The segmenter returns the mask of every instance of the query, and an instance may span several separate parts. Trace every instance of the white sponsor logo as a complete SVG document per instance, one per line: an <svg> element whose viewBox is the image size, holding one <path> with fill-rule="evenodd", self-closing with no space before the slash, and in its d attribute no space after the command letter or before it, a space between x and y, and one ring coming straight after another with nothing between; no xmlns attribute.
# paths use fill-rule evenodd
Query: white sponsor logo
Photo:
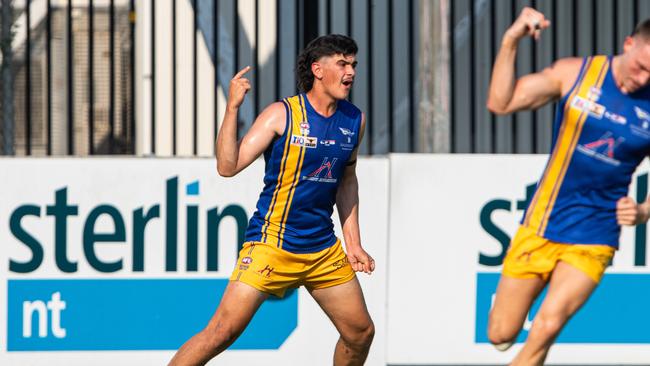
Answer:
<svg viewBox="0 0 650 366"><path fill-rule="evenodd" d="M586 99L579 96L575 96L571 104L571 107L588 113L592 116L601 119L605 112L606 108L602 105L596 103Z"/></svg>
<svg viewBox="0 0 650 366"><path fill-rule="evenodd" d="M315 137L292 135L291 142L292 145L299 146L307 148L316 148L317 146L318 141L316 137Z"/></svg>

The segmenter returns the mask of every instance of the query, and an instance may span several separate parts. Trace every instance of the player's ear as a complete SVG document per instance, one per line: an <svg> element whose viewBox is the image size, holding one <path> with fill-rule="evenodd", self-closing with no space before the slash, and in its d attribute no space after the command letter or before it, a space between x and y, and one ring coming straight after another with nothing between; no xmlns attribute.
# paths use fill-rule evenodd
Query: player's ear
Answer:
<svg viewBox="0 0 650 366"><path fill-rule="evenodd" d="M313 74L316 79L322 79L323 75L323 70L320 61L316 61L312 63L311 68Z"/></svg>

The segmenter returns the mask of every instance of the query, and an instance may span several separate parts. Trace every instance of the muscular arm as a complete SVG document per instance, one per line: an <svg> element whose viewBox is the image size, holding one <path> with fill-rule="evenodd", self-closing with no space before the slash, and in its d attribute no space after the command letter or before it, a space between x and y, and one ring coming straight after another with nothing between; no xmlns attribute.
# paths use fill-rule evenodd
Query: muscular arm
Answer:
<svg viewBox="0 0 650 366"><path fill-rule="evenodd" d="M353 164L346 166L342 180L339 186L336 198L336 203L342 228L347 253L350 263L355 271L362 271L370 274L374 269L374 260L366 253L361 244L358 216L359 197L358 194L358 182L356 172L357 148L350 157L349 163L355 162ZM359 134L359 143L362 140L365 128L365 115L362 116L361 126Z"/></svg>
<svg viewBox="0 0 650 366"><path fill-rule="evenodd" d="M274 138L284 132L286 115L285 108L281 102L271 104L257 117L252 126L241 141L237 141L237 113L246 93L251 88L247 80L242 78L243 74L250 69L247 67L241 71L231 80L228 104L226 110L223 121L216 140L215 147L218 173L225 177L232 177L248 166L265 151Z"/></svg>
<svg viewBox="0 0 650 366"><path fill-rule="evenodd" d="M285 108L281 102L277 102L270 105L260 114L244 137L238 142L236 138L236 111L227 111L216 141L217 161L217 169L220 175L227 177L234 176L248 166L264 152L275 137L280 135L284 132L286 115Z"/></svg>
<svg viewBox="0 0 650 366"><path fill-rule="evenodd" d="M580 69L581 59L577 58L570 58L562 59L540 72L530 74L517 79L515 73L515 65L518 43L524 36L531 35L539 39L539 32L550 24L542 14L527 7L504 35L501 47L494 64L489 89L487 108L492 112L498 114L505 114L528 109L536 109L550 102L558 99L570 89ZM540 24L536 29L533 24Z"/></svg>

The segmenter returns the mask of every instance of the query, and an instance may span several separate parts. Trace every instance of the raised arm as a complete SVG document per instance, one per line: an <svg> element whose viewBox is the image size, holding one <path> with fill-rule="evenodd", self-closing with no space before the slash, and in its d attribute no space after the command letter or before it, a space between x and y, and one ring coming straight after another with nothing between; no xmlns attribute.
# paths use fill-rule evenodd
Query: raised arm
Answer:
<svg viewBox="0 0 650 366"><path fill-rule="evenodd" d="M515 64L518 45L520 40L527 36L539 39L542 30L549 27L550 23L542 13L528 7L523 9L520 15L505 33L503 37L501 47L496 57L492 72L487 103L487 108L492 112L498 114L507 114L521 110L538 108L554 100L558 99L571 88L573 80L578 74L581 63L580 58L570 58L559 60L549 67L540 72L529 74L517 79L515 73Z"/></svg>
<svg viewBox="0 0 650 366"><path fill-rule="evenodd" d="M249 80L243 78L244 74L251 69L247 66L235 75L231 81L228 100L225 115L215 143L217 170L220 175L226 177L232 177L241 171L249 165L264 152L273 140L284 132L286 115L285 108L281 102L277 102L270 105L258 116L249 130L241 141L237 141L237 116L239 108L243 102L246 94L251 88Z"/></svg>
<svg viewBox="0 0 650 366"><path fill-rule="evenodd" d="M354 270L360 272L364 272L370 274L375 268L375 264L374 260L362 247L361 243L358 217L359 213L358 181L356 176L357 148L352 154L347 166L346 166L342 180L339 186L336 198L336 204L343 232L344 241L349 262ZM365 131L365 115L362 115L361 126L359 134L359 142L361 142Z"/></svg>

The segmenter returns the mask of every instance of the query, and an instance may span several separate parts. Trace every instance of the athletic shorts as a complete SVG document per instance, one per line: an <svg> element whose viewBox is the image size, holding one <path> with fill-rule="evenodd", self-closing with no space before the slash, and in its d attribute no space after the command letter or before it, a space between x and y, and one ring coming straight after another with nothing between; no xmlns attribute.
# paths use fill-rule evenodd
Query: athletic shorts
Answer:
<svg viewBox="0 0 650 366"><path fill-rule="evenodd" d="M336 244L319 252L300 254L291 253L269 244L258 242L246 242L239 254L238 262L229 280L243 282L259 290L279 297L283 297L287 289L296 288L302 285L311 290L330 287L347 282L355 278L355 273L348 261L347 257L342 248L340 240L337 240Z"/></svg>
<svg viewBox="0 0 650 366"><path fill-rule="evenodd" d="M598 284L615 253L615 248L607 245L592 245L568 244L553 242L544 238L537 236L535 230L524 227L520 227L512 241L504 261L502 275L514 278L540 278L546 281L550 276L558 261L563 261L578 269L587 275Z"/></svg>

